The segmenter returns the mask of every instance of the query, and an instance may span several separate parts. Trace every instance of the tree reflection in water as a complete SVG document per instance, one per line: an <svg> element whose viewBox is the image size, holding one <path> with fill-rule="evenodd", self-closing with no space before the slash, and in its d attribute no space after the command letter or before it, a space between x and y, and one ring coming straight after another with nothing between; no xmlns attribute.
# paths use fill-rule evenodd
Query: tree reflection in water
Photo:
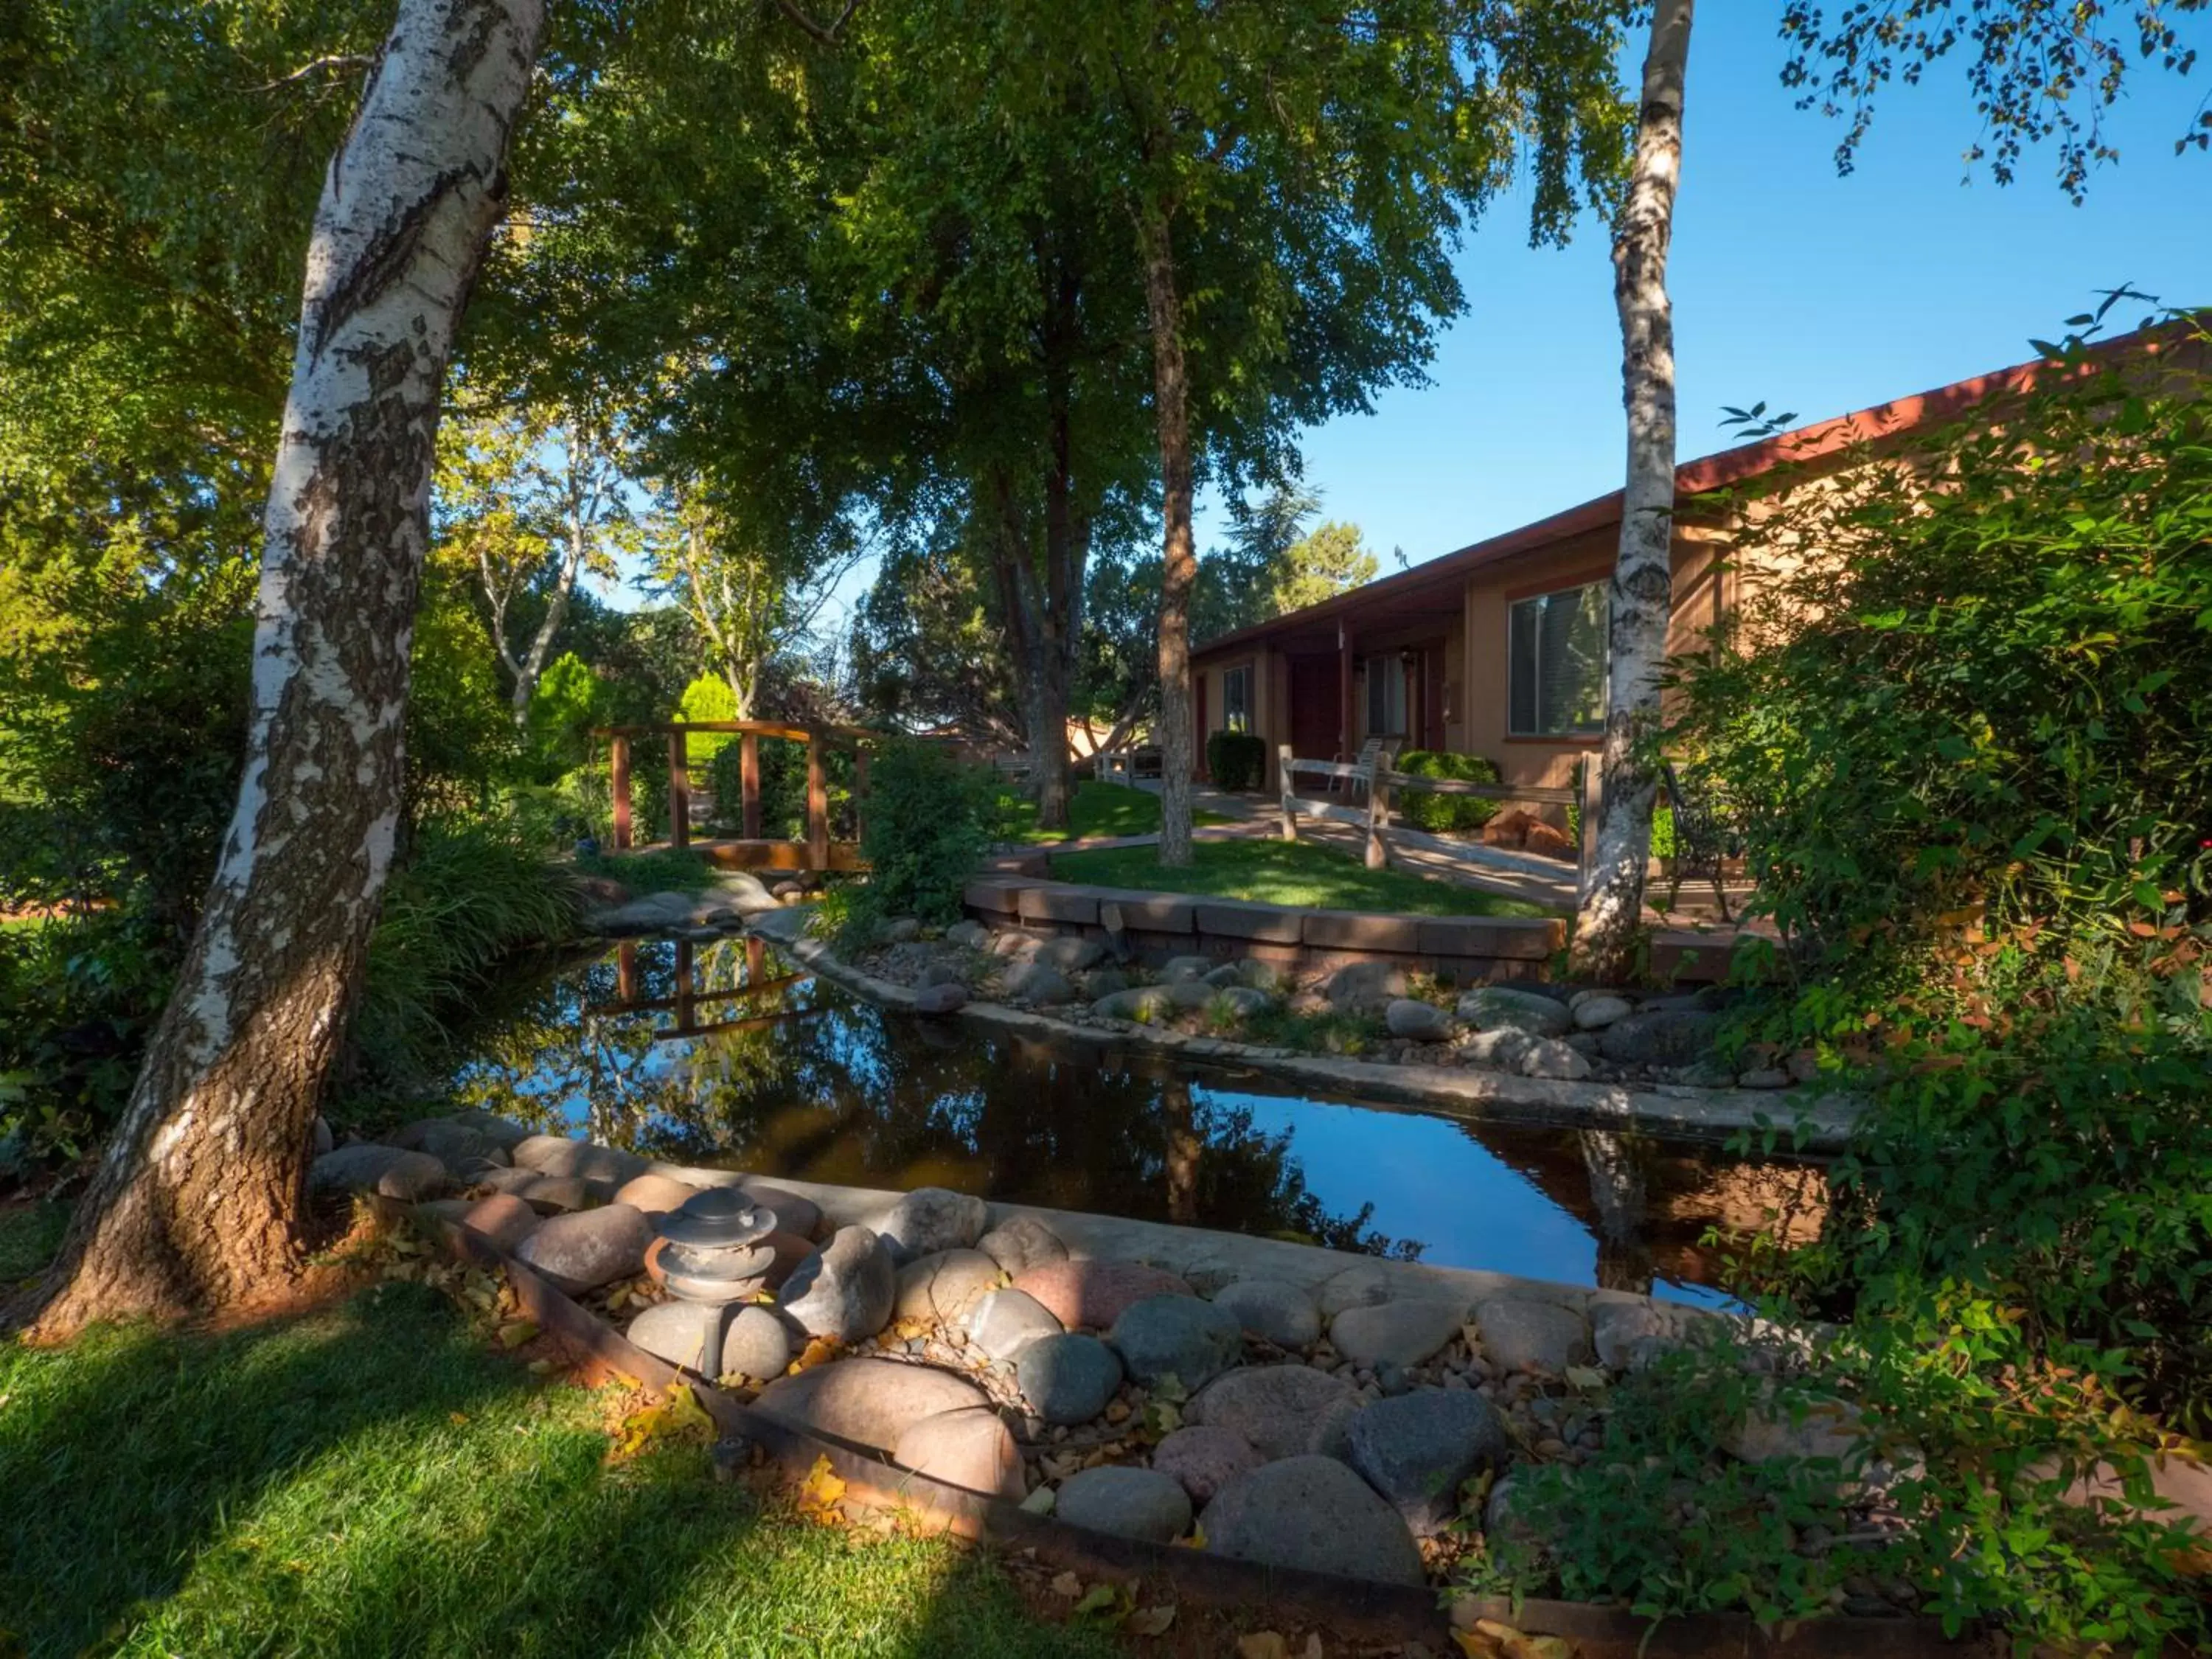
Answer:
<svg viewBox="0 0 2212 1659"><path fill-rule="evenodd" d="M1420 1243L1377 1232L1370 1219L1416 1231L1424 1216L1390 1188L1388 1158L1375 1159L1371 1195L1340 1158L1326 1166L1333 1192L1351 1184L1360 1200L1332 1209L1310 1187L1289 1127L1265 1127L1309 1103L1266 1079L1163 1062L1108 1048L1049 1046L990 1036L969 1023L896 1016L817 982L743 940L700 945L638 945L515 989L507 1007L489 1013L455 1081L468 1103L671 1159L839 1184L898 1188L933 1183L1002 1199L1291 1237L1373 1253L1419 1254ZM1656 1278L1711 1285L1720 1259L1699 1241L1716 1219L1739 1233L1766 1229L1765 1209L1805 1212L1779 1224L1792 1243L1817 1229L1825 1186L1809 1166L1729 1164L1707 1152L1607 1132L1571 1132L1454 1124L1483 1154L1466 1158L1470 1186L1452 1202L1478 1218L1499 1195L1484 1182L1534 1188L1581 1228L1577 1250L1539 1263L1550 1277L1648 1290ZM1440 1133L1435 1118L1354 1107L1365 1144ZM1461 1248L1449 1265L1493 1266Z"/></svg>

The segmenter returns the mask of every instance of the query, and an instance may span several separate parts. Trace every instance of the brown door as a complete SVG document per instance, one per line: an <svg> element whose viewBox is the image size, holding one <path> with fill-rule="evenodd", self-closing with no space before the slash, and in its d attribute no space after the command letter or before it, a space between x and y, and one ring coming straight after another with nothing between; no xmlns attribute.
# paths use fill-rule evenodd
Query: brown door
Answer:
<svg viewBox="0 0 2212 1659"><path fill-rule="evenodd" d="M1289 662L1289 739L1294 756L1302 758L1328 760L1336 752L1340 716L1337 659L1332 655L1291 657Z"/></svg>

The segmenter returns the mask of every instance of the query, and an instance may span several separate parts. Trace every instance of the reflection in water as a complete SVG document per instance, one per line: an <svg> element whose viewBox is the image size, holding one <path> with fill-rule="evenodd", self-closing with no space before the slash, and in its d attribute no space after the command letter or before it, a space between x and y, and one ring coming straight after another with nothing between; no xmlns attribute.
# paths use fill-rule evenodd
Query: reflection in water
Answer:
<svg viewBox="0 0 2212 1659"><path fill-rule="evenodd" d="M969 1024L895 1016L797 973L755 941L626 945L605 957L519 988L511 1009L488 1020L456 1082L472 1103L672 1159L836 1183L901 1188L931 1183L1004 1199L1193 1224L1567 1281L1709 1297L1722 1278L1722 1252L1705 1240L1769 1232L1794 1245L1818 1231L1826 1186L1809 1164L1733 1163L1710 1149L1618 1133L1517 1128L1304 1096L1272 1079L1223 1067L1176 1066L1109 1044L1048 1045L988 1036Z"/></svg>

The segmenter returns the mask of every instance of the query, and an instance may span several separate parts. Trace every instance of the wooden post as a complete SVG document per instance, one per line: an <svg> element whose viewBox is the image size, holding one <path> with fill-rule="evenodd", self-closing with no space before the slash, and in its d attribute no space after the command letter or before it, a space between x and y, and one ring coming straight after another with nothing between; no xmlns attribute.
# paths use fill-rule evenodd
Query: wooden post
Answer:
<svg viewBox="0 0 2212 1659"><path fill-rule="evenodd" d="M829 828L826 789L822 754L822 734L818 728L809 727L807 741L807 809L808 867L815 872L825 871L829 865Z"/></svg>
<svg viewBox="0 0 2212 1659"><path fill-rule="evenodd" d="M1280 838L1286 842L1294 842L1297 839L1296 823L1297 808L1294 795L1294 775L1291 769L1292 750L1289 743L1277 744L1281 817Z"/></svg>
<svg viewBox="0 0 2212 1659"><path fill-rule="evenodd" d="M854 753L853 795L854 802L854 823L853 839L856 845L864 840L865 812L869 770L869 753L865 745L856 744Z"/></svg>
<svg viewBox="0 0 2212 1659"><path fill-rule="evenodd" d="M617 953L617 1001L626 1005L638 1000L638 947L634 940L626 940L618 945Z"/></svg>
<svg viewBox="0 0 2212 1659"><path fill-rule="evenodd" d="M1580 799L1579 830L1577 853L1577 896L1591 866L1596 829L1602 806L1602 769L1586 756L1578 760L1577 788Z"/></svg>
<svg viewBox="0 0 2212 1659"><path fill-rule="evenodd" d="M679 939L675 945L674 998L676 1021L674 1031L679 1035L695 1032L697 1026L697 1010L693 981L695 963L693 945L688 941Z"/></svg>
<svg viewBox="0 0 2212 1659"><path fill-rule="evenodd" d="M688 764L688 732L680 726L668 733L670 844L678 848L688 847L690 841L690 787Z"/></svg>
<svg viewBox="0 0 2212 1659"><path fill-rule="evenodd" d="M633 829L629 740L626 735L614 735L611 745L611 781L612 801L612 832L614 850L629 850L633 846Z"/></svg>
<svg viewBox="0 0 2212 1659"><path fill-rule="evenodd" d="M1376 870L1386 868L1388 864L1385 838L1389 813L1388 769L1378 762L1369 780L1369 817L1364 861L1366 868Z"/></svg>
<svg viewBox="0 0 2212 1659"><path fill-rule="evenodd" d="M748 934L745 939L745 977L748 987L758 985L765 976L766 961L765 941L757 935Z"/></svg>
<svg viewBox="0 0 2212 1659"><path fill-rule="evenodd" d="M759 740L757 733L748 732L741 737L741 818L742 836L748 840L758 840L762 835L760 795Z"/></svg>
<svg viewBox="0 0 2212 1659"><path fill-rule="evenodd" d="M1339 654L1340 708L1340 760L1349 761L1356 756L1359 746L1356 738L1357 714L1352 636L1348 625L1340 621L1339 626Z"/></svg>

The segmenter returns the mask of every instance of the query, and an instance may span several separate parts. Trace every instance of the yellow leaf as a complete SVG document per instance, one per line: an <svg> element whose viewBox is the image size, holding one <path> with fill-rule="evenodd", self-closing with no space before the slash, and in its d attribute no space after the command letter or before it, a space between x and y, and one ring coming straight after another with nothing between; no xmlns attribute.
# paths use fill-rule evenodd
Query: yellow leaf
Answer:
<svg viewBox="0 0 2212 1659"><path fill-rule="evenodd" d="M1207 1540L1201 1526L1194 1523L1189 1536L1174 1540L1176 1547L1201 1550L1206 1548Z"/></svg>
<svg viewBox="0 0 2212 1659"><path fill-rule="evenodd" d="M525 1345L535 1339L539 1333L539 1327L533 1322L524 1320L502 1325L497 1332L498 1339L503 1347L512 1350Z"/></svg>
<svg viewBox="0 0 2212 1659"><path fill-rule="evenodd" d="M1079 1577L1071 1571L1062 1571L1052 1580L1050 1587L1054 1594L1067 1599L1073 1599L1082 1595L1083 1588Z"/></svg>
<svg viewBox="0 0 2212 1659"><path fill-rule="evenodd" d="M1157 1638L1164 1634L1174 1622L1177 1611L1176 1605L1169 1605L1137 1610L1129 1615L1125 1626L1131 1633L1142 1637Z"/></svg>
<svg viewBox="0 0 2212 1659"><path fill-rule="evenodd" d="M464 1425L470 1420L466 1413L457 1411L449 1412L449 1422L455 1425Z"/></svg>
<svg viewBox="0 0 2212 1659"><path fill-rule="evenodd" d="M661 1400L629 1415L618 1426L616 1443L610 1455L617 1462L639 1455L657 1440L688 1439L702 1443L710 1443L716 1434L714 1423L687 1383L672 1383Z"/></svg>
<svg viewBox="0 0 2212 1659"><path fill-rule="evenodd" d="M1497 1644L1474 1631L1456 1629L1452 1632L1453 1641L1466 1659L1498 1659L1499 1650Z"/></svg>
<svg viewBox="0 0 2212 1659"><path fill-rule="evenodd" d="M1564 1370L1565 1379L1570 1386L1585 1392L1599 1390L1606 1387L1608 1380L1606 1371L1595 1367L1570 1365Z"/></svg>
<svg viewBox="0 0 2212 1659"><path fill-rule="evenodd" d="M834 1507L843 1498L848 1484L836 1474L826 1455L817 1457L800 1486L799 1500L803 1508L825 1510Z"/></svg>
<svg viewBox="0 0 2212 1659"><path fill-rule="evenodd" d="M1272 1631L1264 1631L1239 1638L1237 1644L1237 1659L1288 1659L1288 1646L1285 1639L1280 1633Z"/></svg>

